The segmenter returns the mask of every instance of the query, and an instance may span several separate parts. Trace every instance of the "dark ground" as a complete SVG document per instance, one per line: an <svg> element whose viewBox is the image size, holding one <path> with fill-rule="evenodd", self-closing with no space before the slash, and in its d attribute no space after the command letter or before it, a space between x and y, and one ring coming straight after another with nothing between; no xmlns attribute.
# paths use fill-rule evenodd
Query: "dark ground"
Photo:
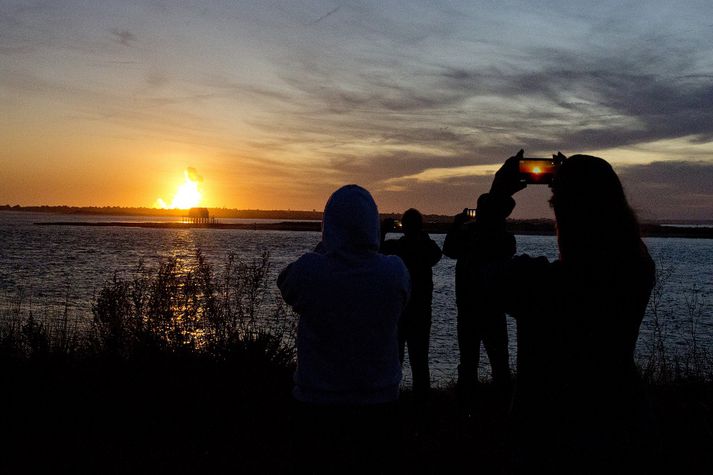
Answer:
<svg viewBox="0 0 713 475"><path fill-rule="evenodd" d="M229 364L176 359L169 361L118 362L102 361L66 364L30 362L3 367L0 425L3 440L0 461L0 473L98 473L115 474L144 473L290 473L294 465L290 455L291 383L288 368L263 367L245 371ZM403 394L399 409L401 425L401 465L403 473L507 473L505 410L491 386L484 385L470 415L457 404L453 389L435 390L429 408L417 405L408 391ZM713 385L709 383L680 384L650 387L651 400L661 427L661 473L713 473Z"/></svg>

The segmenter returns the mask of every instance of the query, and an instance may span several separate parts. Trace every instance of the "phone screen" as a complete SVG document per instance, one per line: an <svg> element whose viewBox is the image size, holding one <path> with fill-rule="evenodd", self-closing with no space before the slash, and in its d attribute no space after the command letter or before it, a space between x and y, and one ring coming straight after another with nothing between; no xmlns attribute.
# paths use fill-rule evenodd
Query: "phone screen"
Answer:
<svg viewBox="0 0 713 475"><path fill-rule="evenodd" d="M553 159L539 158L522 158L519 163L519 169L521 176L521 180L528 184L547 184L551 183L553 175L556 170L556 165Z"/></svg>

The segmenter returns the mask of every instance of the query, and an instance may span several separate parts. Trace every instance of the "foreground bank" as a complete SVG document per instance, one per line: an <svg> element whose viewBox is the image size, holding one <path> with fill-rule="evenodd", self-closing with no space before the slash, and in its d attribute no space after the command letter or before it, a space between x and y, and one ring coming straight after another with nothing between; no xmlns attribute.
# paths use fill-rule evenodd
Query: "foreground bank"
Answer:
<svg viewBox="0 0 713 475"><path fill-rule="evenodd" d="M184 355L176 355L118 361L101 358L78 361L36 360L2 366L4 383L1 414L3 438L0 472L14 473L289 473L293 467L291 429L290 368L238 355L220 362ZM454 391L447 387L436 390L428 407L415 405L406 391L400 405L400 459L403 473L508 473L506 417L489 385L484 385L473 411L468 413L457 405ZM663 473L712 473L713 459L710 449L713 444L713 385L705 382L681 382L649 385L650 400L660 426L658 465Z"/></svg>
<svg viewBox="0 0 713 475"><path fill-rule="evenodd" d="M100 287L92 304L93 322L81 328L66 316L42 316L35 307L11 306L0 308L0 430L5 442L0 445L0 473L289 473L294 465L291 430L292 403L290 393L294 368L293 327L295 320L284 307L273 305L269 299L269 259L265 253L261 259L241 260L230 254L221 272L215 272L198 251L193 268L182 268L174 257L153 269L140 268L128 277L115 276ZM400 459L403 473L508 473L507 408L488 384L483 384L471 408L460 407L450 386L437 389L428 406L414 404L407 390L400 402ZM713 468L713 387L707 353L671 354L661 340L655 340L657 350L643 367L653 413L658 421L656 466L664 473L709 473Z"/></svg>

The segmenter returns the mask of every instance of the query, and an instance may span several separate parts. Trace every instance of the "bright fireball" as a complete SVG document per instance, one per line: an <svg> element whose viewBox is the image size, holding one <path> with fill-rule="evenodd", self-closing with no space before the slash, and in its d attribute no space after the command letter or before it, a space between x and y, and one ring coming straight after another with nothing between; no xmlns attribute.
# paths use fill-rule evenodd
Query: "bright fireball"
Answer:
<svg viewBox="0 0 713 475"><path fill-rule="evenodd" d="M187 168L184 172L184 182L180 184L177 191L174 196L170 206L167 206L165 201L159 197L156 203L156 207L162 208L181 209L187 209L196 207L200 204L201 196L200 186L203 178L199 176L194 168Z"/></svg>

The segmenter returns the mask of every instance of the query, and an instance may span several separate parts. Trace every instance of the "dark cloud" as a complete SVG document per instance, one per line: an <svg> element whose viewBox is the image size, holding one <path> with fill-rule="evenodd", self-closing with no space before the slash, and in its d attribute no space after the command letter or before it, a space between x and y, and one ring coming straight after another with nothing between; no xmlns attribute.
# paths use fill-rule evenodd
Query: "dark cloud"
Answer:
<svg viewBox="0 0 713 475"><path fill-rule="evenodd" d="M656 162L651 164L624 167L619 170L619 174L632 203L641 213L644 218L665 219L680 219L684 213L690 219L708 220L713 219L713 163L699 162Z"/></svg>
<svg viewBox="0 0 713 475"><path fill-rule="evenodd" d="M475 203L480 193L487 191L489 184L484 176L467 180L459 179L453 179L443 183L413 182L408 184L408 191L375 190L373 193L381 212L402 212L411 207L418 209L425 213L456 214L466 207L475 207Z"/></svg>
<svg viewBox="0 0 713 475"><path fill-rule="evenodd" d="M474 161L472 157L462 156L439 157L432 154L403 151L392 151L394 152L371 153L363 155L354 154L345 156L343 153L335 154L331 163L332 167L345 176L354 177L374 183L390 179L396 177L414 175L432 168L440 168L470 165Z"/></svg>
<svg viewBox="0 0 713 475"><path fill-rule="evenodd" d="M492 155L477 157L479 163L488 163L505 151L521 145L538 150L587 150L611 148L684 137L701 142L713 140L713 75L696 73L699 52L679 46L632 44L626 54L609 56L603 52L572 53L562 49L524 49L522 54L529 59L521 64L504 62L502 66L490 65L481 67L449 66L410 62L394 58L393 68L372 65L362 70L342 59L330 67L330 57L322 58L316 66L310 59L295 60L294 67L282 69L281 78L295 93L298 119L303 126L306 122L335 136L366 137L373 141L397 145L429 145L458 154L487 145Z"/></svg>
<svg viewBox="0 0 713 475"><path fill-rule="evenodd" d="M167 85L170 81L168 77L163 73L155 71L148 73L146 77L146 81L149 86L158 88Z"/></svg>
<svg viewBox="0 0 713 475"><path fill-rule="evenodd" d="M315 25L336 13L341 9L341 5L339 5L321 16L313 21L308 24L310 25Z"/></svg>
<svg viewBox="0 0 713 475"><path fill-rule="evenodd" d="M136 35L130 31L125 29L122 30L118 29L113 29L111 32L114 40L124 46L128 47L137 41Z"/></svg>

